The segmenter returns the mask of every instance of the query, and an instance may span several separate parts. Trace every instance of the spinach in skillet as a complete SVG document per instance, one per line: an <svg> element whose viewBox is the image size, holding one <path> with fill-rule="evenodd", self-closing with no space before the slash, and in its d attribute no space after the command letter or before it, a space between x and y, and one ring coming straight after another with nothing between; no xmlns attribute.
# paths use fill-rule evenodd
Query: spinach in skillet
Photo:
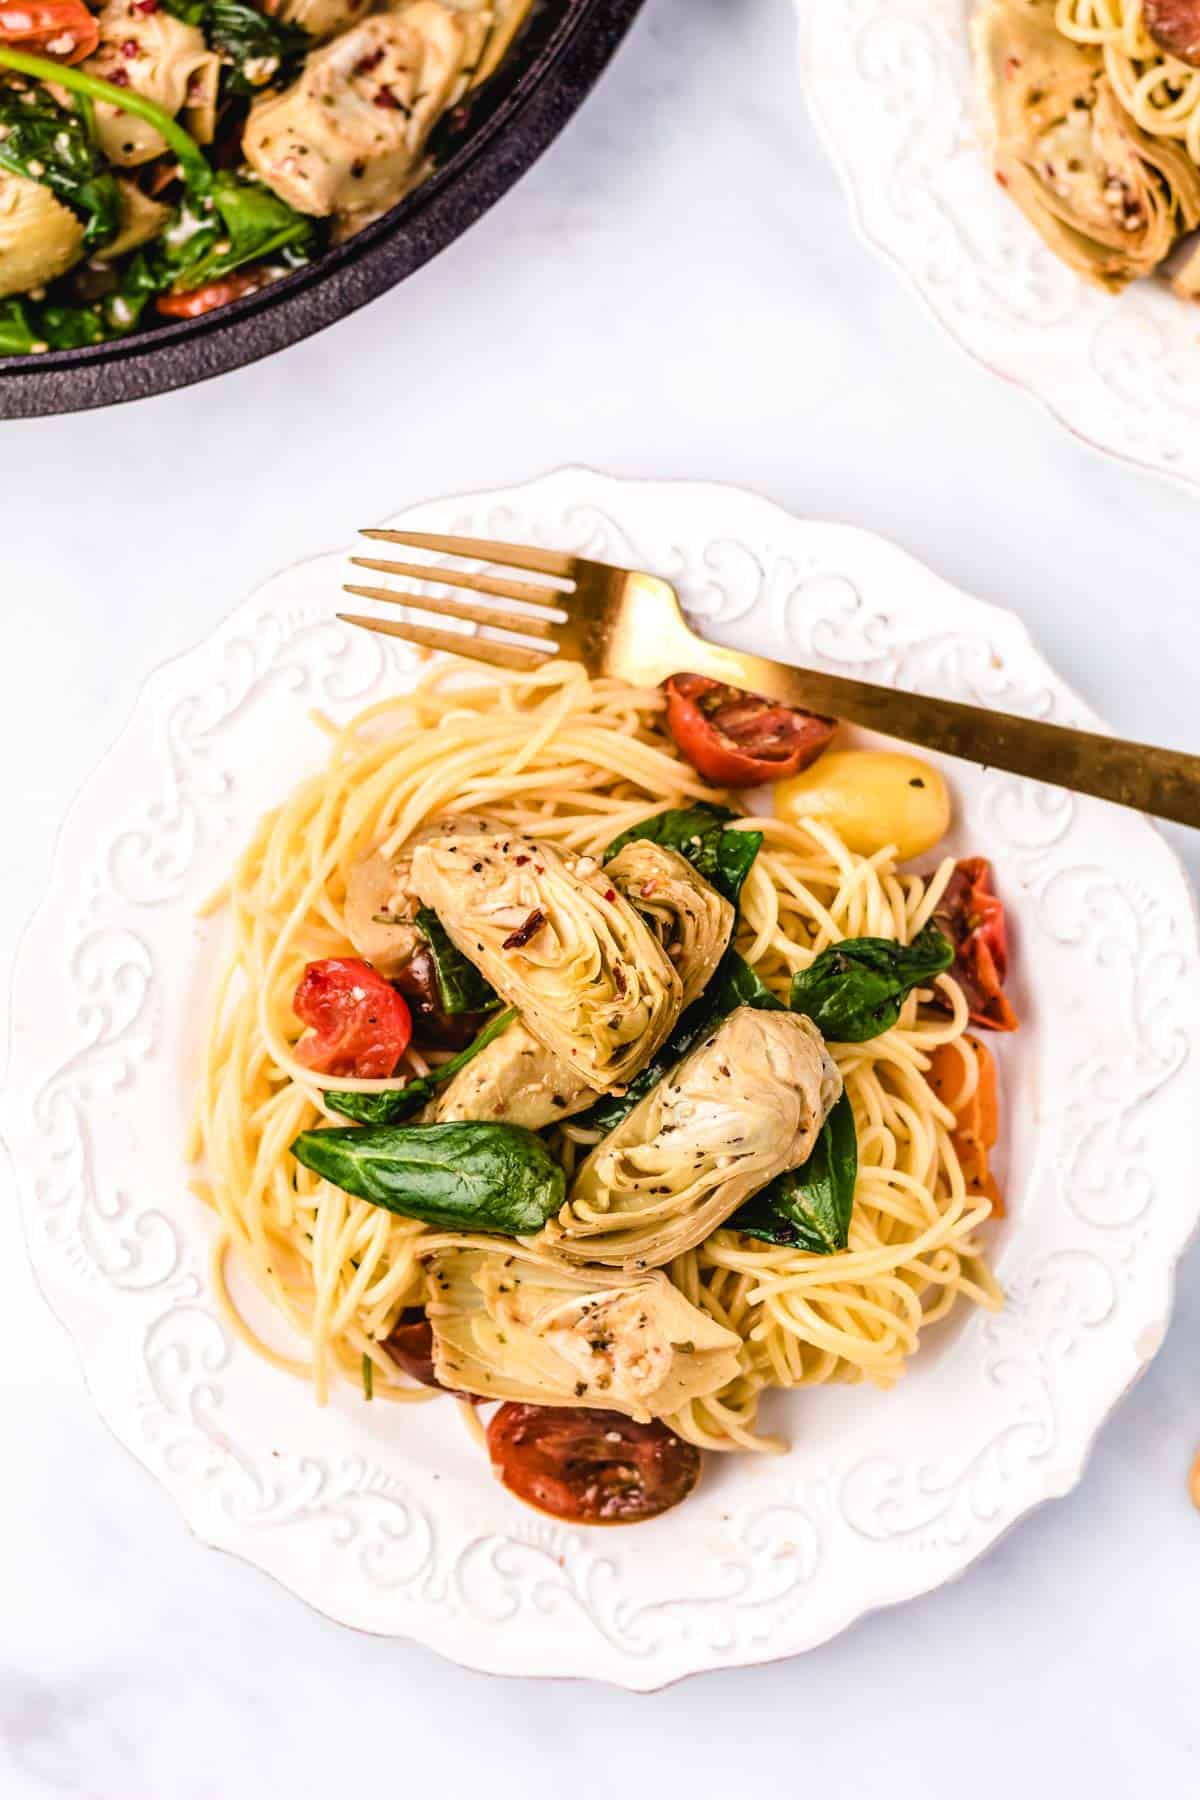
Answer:
<svg viewBox="0 0 1200 1800"><path fill-rule="evenodd" d="M442 1009L447 1014L487 1012L500 1005L499 997L483 975L456 946L432 909L423 906L417 913L416 923L427 942L435 967Z"/></svg>
<svg viewBox="0 0 1200 1800"><path fill-rule="evenodd" d="M829 1114L807 1163L778 1177L743 1206L728 1222L730 1228L775 1245L794 1247L816 1254L829 1254L846 1249L858 1170L858 1146L853 1110L848 1096L844 1092Z"/></svg>
<svg viewBox="0 0 1200 1800"><path fill-rule="evenodd" d="M38 303L13 297L0 300L0 356L29 354L37 350L76 348L105 341L109 338L123 334L120 329L108 327L100 304L89 306Z"/></svg>
<svg viewBox="0 0 1200 1800"><path fill-rule="evenodd" d="M622 1094L604 1095L573 1123L606 1133L614 1130L628 1114L712 1028L738 1007L746 1005L762 1010L786 1010L739 955L732 949L727 951L706 990L681 1017L669 1037L649 1063L633 1079Z"/></svg>
<svg viewBox="0 0 1200 1800"><path fill-rule="evenodd" d="M114 174L89 134L87 114L61 106L44 87L18 87L6 84L0 87L0 168L40 183L78 215L84 224L83 248L93 254L117 234L120 216L120 194Z"/></svg>
<svg viewBox="0 0 1200 1800"><path fill-rule="evenodd" d="M632 840L651 840L684 856L704 879L736 906L744 881L764 840L760 832L728 830L727 822L737 816L726 807L699 801L686 809L674 809L655 815L621 834L606 849L603 860L605 864Z"/></svg>
<svg viewBox="0 0 1200 1800"><path fill-rule="evenodd" d="M897 1023L904 1000L913 988L930 983L934 975L949 968L954 960L954 949L942 933L930 923L908 947L883 938L847 939L820 954L809 968L794 975L790 995L790 1009L807 1014L829 1042L860 1043L881 1035Z"/></svg>
<svg viewBox="0 0 1200 1800"><path fill-rule="evenodd" d="M37 348L72 348L120 337L136 328L150 299L167 292L191 292L251 263L269 261L291 267L307 262L315 245L313 221L298 213L260 183L225 170L214 170L193 138L170 113L131 89L121 88L86 71L0 44L0 66L68 90L84 110L96 101L107 102L154 125L177 160L185 195L161 235L124 263L115 288L87 305L11 298L0 302L0 354L25 354Z"/></svg>
<svg viewBox="0 0 1200 1800"><path fill-rule="evenodd" d="M210 47L219 53L222 61L221 96L253 96L266 86L288 83L297 72L312 42L302 29L273 18L241 0L161 0L166 10L177 18L200 29Z"/></svg>
<svg viewBox="0 0 1200 1800"><path fill-rule="evenodd" d="M116 286L93 302L75 305L10 298L0 302L0 354L27 354L39 343L51 349L73 348L119 338L136 329L149 302L168 291L188 292L218 280L249 263L270 259L286 267L302 265L312 249L312 225L266 188L221 171L200 206L184 199L158 239L135 252L122 266Z"/></svg>
<svg viewBox="0 0 1200 1800"><path fill-rule="evenodd" d="M307 259L313 246L313 224L260 182L223 171L215 172L199 207L185 203L153 249L148 261L156 279L178 291L188 291L221 278L252 262L278 259L295 267Z"/></svg>
<svg viewBox="0 0 1200 1800"><path fill-rule="evenodd" d="M331 1110L365 1125L396 1125L409 1118L436 1095L437 1091L507 1028L518 1015L511 1007L490 1020L476 1038L459 1053L424 1076L416 1077L402 1088L390 1091L373 1093L327 1091L323 1097Z"/></svg>
<svg viewBox="0 0 1200 1800"><path fill-rule="evenodd" d="M566 1177L540 1138L522 1127L497 1123L451 1122L428 1125L374 1125L302 1132L290 1147L299 1162L345 1191L395 1213L449 1230L468 1230L515 1236L535 1233L563 1206Z"/></svg>

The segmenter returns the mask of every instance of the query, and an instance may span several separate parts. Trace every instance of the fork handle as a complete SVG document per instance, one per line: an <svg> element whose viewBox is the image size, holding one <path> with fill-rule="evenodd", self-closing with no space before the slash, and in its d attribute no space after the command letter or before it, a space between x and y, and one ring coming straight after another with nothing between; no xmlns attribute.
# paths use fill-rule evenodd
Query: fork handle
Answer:
<svg viewBox="0 0 1200 1800"><path fill-rule="evenodd" d="M842 676L798 668L691 639L688 668L785 703L830 716L926 748L1095 797L1193 827L1200 827L1200 757L1176 750L1140 744L950 700L902 691Z"/></svg>

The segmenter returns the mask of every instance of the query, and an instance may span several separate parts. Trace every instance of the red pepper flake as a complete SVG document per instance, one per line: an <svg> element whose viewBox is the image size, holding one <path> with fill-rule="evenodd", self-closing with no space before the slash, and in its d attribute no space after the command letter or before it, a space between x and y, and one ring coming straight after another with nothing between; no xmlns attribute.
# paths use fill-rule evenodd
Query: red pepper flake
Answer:
<svg viewBox="0 0 1200 1800"><path fill-rule="evenodd" d="M529 855L518 855L515 859L516 866L523 866L529 863L530 859Z"/></svg>
<svg viewBox="0 0 1200 1800"><path fill-rule="evenodd" d="M616 893L612 888L608 888L605 892L604 897L607 902L612 903L616 901Z"/></svg>
<svg viewBox="0 0 1200 1800"><path fill-rule="evenodd" d="M127 39L120 46L120 54L127 60L137 59L141 53L141 48L136 39Z"/></svg>
<svg viewBox="0 0 1200 1800"><path fill-rule="evenodd" d="M618 993L623 997L627 991L627 982L623 967L619 964L614 964L613 970L614 982Z"/></svg>
<svg viewBox="0 0 1200 1800"><path fill-rule="evenodd" d="M131 11L144 16L151 15L159 9L160 0L133 0Z"/></svg>
<svg viewBox="0 0 1200 1800"><path fill-rule="evenodd" d="M502 943L502 949L507 950L523 948L546 924L546 916L542 909L535 908L520 926L515 929Z"/></svg>
<svg viewBox="0 0 1200 1800"><path fill-rule="evenodd" d="M129 75L125 69L119 67L114 69L108 74L107 78L112 85L124 88L130 86Z"/></svg>
<svg viewBox="0 0 1200 1800"><path fill-rule="evenodd" d="M387 88L381 88L373 97L373 104L380 109L399 110L399 102Z"/></svg>

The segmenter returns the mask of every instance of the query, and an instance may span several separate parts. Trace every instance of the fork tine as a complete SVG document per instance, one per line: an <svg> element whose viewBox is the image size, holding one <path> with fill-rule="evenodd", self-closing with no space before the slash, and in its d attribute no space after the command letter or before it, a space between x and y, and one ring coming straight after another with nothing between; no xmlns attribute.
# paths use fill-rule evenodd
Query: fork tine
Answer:
<svg viewBox="0 0 1200 1800"><path fill-rule="evenodd" d="M549 659L546 654L532 649L502 643L463 633L453 633L364 616L339 613L337 617L344 622L380 634L395 637L430 649L443 651L511 670L530 671L538 668Z"/></svg>
<svg viewBox="0 0 1200 1800"><path fill-rule="evenodd" d="M531 616L511 613L485 605L474 604L446 597L429 597L369 586L346 583L342 590L353 595L485 625L498 629L553 640L554 630L553 624Z"/></svg>
<svg viewBox="0 0 1200 1800"><path fill-rule="evenodd" d="M573 566L578 559L571 555L532 546L525 546L451 535L372 528L363 530L361 535L435 553L442 553L530 570L570 580Z"/></svg>
<svg viewBox="0 0 1200 1800"><path fill-rule="evenodd" d="M563 598L562 591L548 586L523 583L514 579L502 578L441 567L427 567L372 558L353 556L349 559L354 566L418 581L450 586L541 606L554 606Z"/></svg>

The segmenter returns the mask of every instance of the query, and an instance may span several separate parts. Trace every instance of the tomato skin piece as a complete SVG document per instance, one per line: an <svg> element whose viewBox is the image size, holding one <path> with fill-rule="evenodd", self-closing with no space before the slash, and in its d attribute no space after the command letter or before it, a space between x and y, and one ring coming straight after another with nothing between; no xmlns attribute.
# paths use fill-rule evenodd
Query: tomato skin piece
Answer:
<svg viewBox="0 0 1200 1800"><path fill-rule="evenodd" d="M494 1470L503 1484L517 1497L549 1515L575 1523L598 1524L634 1523L656 1517L682 1501L696 1485L701 1469L701 1454L660 1421L638 1423L619 1413L599 1409L539 1406L511 1401L501 1406L488 1425L488 1446Z"/></svg>
<svg viewBox="0 0 1200 1800"><path fill-rule="evenodd" d="M1200 67L1200 0L1143 0L1143 21L1148 34L1162 50L1193 67Z"/></svg>
<svg viewBox="0 0 1200 1800"><path fill-rule="evenodd" d="M487 1404L485 1396L448 1389L438 1380L435 1370L434 1342L432 1326L423 1306L403 1310L388 1336L382 1341L384 1350L403 1372L418 1383L477 1405Z"/></svg>
<svg viewBox="0 0 1200 1800"><path fill-rule="evenodd" d="M1008 968L1007 926L1004 905L993 891L991 866L986 858L960 859L935 910L934 921L952 941L957 956L951 973L966 994L972 1023L994 1030L1009 1032L1018 1029L1019 1020L1003 990Z"/></svg>
<svg viewBox="0 0 1200 1800"><path fill-rule="evenodd" d="M719 787L753 787L795 775L816 760L828 746L837 728L837 721L783 705L694 673L679 673L665 682L668 730L679 751L703 779Z"/></svg>
<svg viewBox="0 0 1200 1800"><path fill-rule="evenodd" d="M478 1035L489 1015L481 1012L450 1014L443 1010L435 963L428 949L419 949L393 976L394 984L407 999L413 1019L415 1040L422 1047L462 1049Z"/></svg>
<svg viewBox="0 0 1200 1800"><path fill-rule="evenodd" d="M0 0L0 43L22 46L25 50L50 57L67 65L79 62L91 55L98 46L100 34L99 21L80 0ZM62 48L51 48L61 42Z"/></svg>
<svg viewBox="0 0 1200 1800"><path fill-rule="evenodd" d="M368 1079L389 1079L412 1038L411 1016L404 998L368 964L357 958L332 958L308 963L293 998L293 1009L303 1024L313 1029L295 1045L295 1057L306 1067L323 1074Z"/></svg>
<svg viewBox="0 0 1200 1800"><path fill-rule="evenodd" d="M938 1098L956 1114L952 1139L969 1191L982 1194L990 1200L993 1220L1006 1217L1005 1201L990 1167L989 1153L996 1145L999 1134L999 1105L994 1057L980 1039L968 1034L962 1039L976 1061L978 1077L974 1092L966 1102L957 1100L963 1085L962 1061L954 1043L940 1045L931 1052L926 1081Z"/></svg>
<svg viewBox="0 0 1200 1800"><path fill-rule="evenodd" d="M199 317L267 284L261 270L248 269L238 271L200 287L185 292L161 294L155 301L156 311L162 316L179 319L190 319Z"/></svg>
<svg viewBox="0 0 1200 1800"><path fill-rule="evenodd" d="M383 1348L403 1372L422 1385L434 1388L442 1386L435 1376L432 1326L423 1308L411 1308L403 1311L389 1334L383 1341Z"/></svg>

